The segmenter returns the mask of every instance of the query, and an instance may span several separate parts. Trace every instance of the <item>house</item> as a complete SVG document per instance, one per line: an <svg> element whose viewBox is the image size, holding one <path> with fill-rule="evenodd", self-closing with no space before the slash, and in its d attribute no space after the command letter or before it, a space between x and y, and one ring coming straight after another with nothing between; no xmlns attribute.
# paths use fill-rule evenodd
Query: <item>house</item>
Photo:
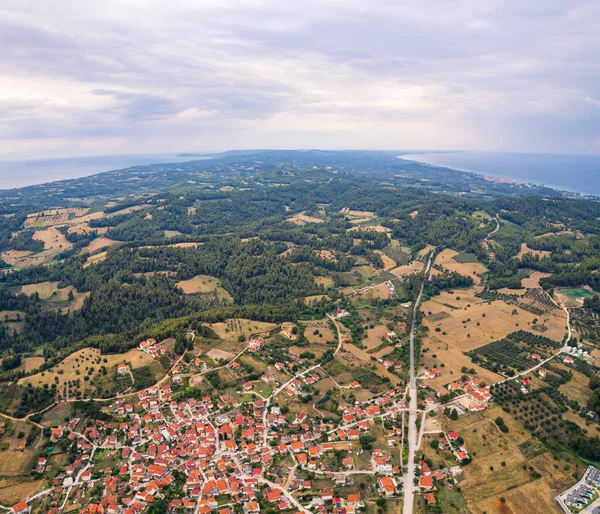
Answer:
<svg viewBox="0 0 600 514"><path fill-rule="evenodd" d="M373 470L377 473L387 475L391 475L393 472L393 467L392 463L389 458L384 457L380 457L373 455L371 462Z"/></svg>
<svg viewBox="0 0 600 514"><path fill-rule="evenodd" d="M63 434L63 430L60 428L52 428L51 431L51 440L54 442L56 442L62 438Z"/></svg>
<svg viewBox="0 0 600 514"><path fill-rule="evenodd" d="M548 371L546 369L542 368L540 368L538 372L538 373L541 378L545 378L547 375Z"/></svg>
<svg viewBox="0 0 600 514"><path fill-rule="evenodd" d="M129 370L129 366L126 364L122 363L117 366L117 372L120 374L127 373Z"/></svg>
<svg viewBox="0 0 600 514"><path fill-rule="evenodd" d="M15 514L29 514L31 511L30 507L27 504L25 500L22 500L22 501L16 504L12 507L12 512Z"/></svg>
<svg viewBox="0 0 600 514"><path fill-rule="evenodd" d="M542 360L541 355L534 353L535 354L531 354L531 359L540 361Z"/></svg>
<svg viewBox="0 0 600 514"><path fill-rule="evenodd" d="M434 494L432 493L424 493L423 496L424 499L428 505L431 505L436 503L436 499Z"/></svg>
<svg viewBox="0 0 600 514"><path fill-rule="evenodd" d="M433 478L432 476L421 476L419 479L419 485L421 489L427 491L431 491L434 489Z"/></svg>
<svg viewBox="0 0 600 514"><path fill-rule="evenodd" d="M378 489L380 494L385 497L389 497L395 494L396 490L396 481L391 477L387 476L378 478Z"/></svg>
<svg viewBox="0 0 600 514"><path fill-rule="evenodd" d="M264 342L261 338L257 338L255 339L251 339L248 343L247 347L249 352L253 353L261 350L264 346Z"/></svg>
<svg viewBox="0 0 600 514"><path fill-rule="evenodd" d="M563 358L563 362L566 364L572 364L576 361L573 358L573 357L567 355Z"/></svg>
<svg viewBox="0 0 600 514"><path fill-rule="evenodd" d="M451 441L455 441L460 437L459 433L455 431L452 431L448 433L448 437Z"/></svg>
<svg viewBox="0 0 600 514"><path fill-rule="evenodd" d="M463 461L464 460L469 459L469 455L465 452L463 451L459 451L456 453L456 457L459 462Z"/></svg>

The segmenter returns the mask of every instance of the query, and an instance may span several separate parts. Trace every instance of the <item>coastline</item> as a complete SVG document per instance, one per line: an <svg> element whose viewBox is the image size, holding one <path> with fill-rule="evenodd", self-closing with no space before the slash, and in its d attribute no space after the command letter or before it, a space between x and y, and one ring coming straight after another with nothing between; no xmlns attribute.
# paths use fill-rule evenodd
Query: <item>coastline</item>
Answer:
<svg viewBox="0 0 600 514"><path fill-rule="evenodd" d="M431 162L431 156L441 155L443 156L450 155L454 156L472 154L477 152L424 152L420 153L401 154L397 155L397 159L416 163L438 169L448 169L476 175L483 180L496 183L507 184L534 189L551 189L560 192L563 197L585 199L600 200L600 194L569 188L564 185L556 184L550 184L546 182L515 178L501 173L479 169L475 169L471 166L462 166L454 164L446 164L439 162Z"/></svg>

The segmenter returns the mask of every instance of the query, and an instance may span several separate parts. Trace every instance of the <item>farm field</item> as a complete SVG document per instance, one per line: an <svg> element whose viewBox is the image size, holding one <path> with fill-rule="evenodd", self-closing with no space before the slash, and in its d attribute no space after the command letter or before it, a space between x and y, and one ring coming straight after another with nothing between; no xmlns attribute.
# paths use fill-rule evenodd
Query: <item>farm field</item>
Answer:
<svg viewBox="0 0 600 514"><path fill-rule="evenodd" d="M458 291L454 291L454 296L444 292L433 300L429 300L423 304L422 309L427 315L424 319L424 323L439 341L458 348L462 351L468 351L493 341L501 339L510 333L522 329L531 331L532 320L541 318L548 329L541 334L556 341L561 341L565 333L565 315L563 311L555 310L547 312L542 316L537 316L529 312L499 300L493 301L489 304L475 297L464 296ZM430 321L429 312L433 314L444 312L449 315L438 321Z"/></svg>
<svg viewBox="0 0 600 514"><path fill-rule="evenodd" d="M398 277L402 277L407 275L420 272L424 268L424 264L419 261L412 261L411 263L406 265L400 266L394 269L389 272Z"/></svg>
<svg viewBox="0 0 600 514"><path fill-rule="evenodd" d="M37 293L42 300L46 300L51 304L55 304L66 312L67 309L74 310L80 309L83 305L84 301L90 294L90 292L79 293L74 286L68 286L63 288L59 288L59 282L41 282L43 283L25 285L20 287L20 292L28 296L30 296ZM69 300L69 294L73 294L73 299Z"/></svg>
<svg viewBox="0 0 600 514"><path fill-rule="evenodd" d="M463 468L465 480L461 485L462 492L466 500L471 504L493 496L500 495L511 488L529 482L529 471L522 469L525 460L515 445L510 441L506 435L501 433L492 421L487 419L460 430L460 432L473 459L471 463Z"/></svg>
<svg viewBox="0 0 600 514"><path fill-rule="evenodd" d="M325 343L335 341L337 341L337 336L331 329L328 318L321 320L299 321L300 325L304 328L304 335L310 344L317 343Z"/></svg>
<svg viewBox="0 0 600 514"><path fill-rule="evenodd" d="M376 348L383 343L382 337L390 331L385 324L379 324L373 328L369 328L366 333L366 337L363 343L366 350L371 350Z"/></svg>
<svg viewBox="0 0 600 514"><path fill-rule="evenodd" d="M522 287L530 289L539 287L539 279L550 276L550 273L540 272L534 272L528 277L522 279L521 282Z"/></svg>
<svg viewBox="0 0 600 514"><path fill-rule="evenodd" d="M549 487L555 490L563 490L573 485L576 481L572 474L576 472L579 477L583 474L584 466L578 465L572 457L564 456L554 456L551 451L547 451L530 460L529 463L543 476Z"/></svg>
<svg viewBox="0 0 600 514"><path fill-rule="evenodd" d="M190 294L207 293L215 291L218 299L229 302L233 302L233 298L231 296L225 289L221 287L220 282L217 278L206 275L198 275L191 279L178 282L176 285L183 290L184 294Z"/></svg>
<svg viewBox="0 0 600 514"><path fill-rule="evenodd" d="M21 311L3 310L5 311L0 311L0 324L4 325L10 332L15 331L18 333L22 332L24 325L24 321L26 313Z"/></svg>
<svg viewBox="0 0 600 514"><path fill-rule="evenodd" d="M304 298L303 300L306 305L310 305L314 303L320 302L323 298L328 299L330 299L328 295L323 294L321 295L313 295L305 297Z"/></svg>
<svg viewBox="0 0 600 514"><path fill-rule="evenodd" d="M69 249L73 246L58 229L54 227L50 227L45 229L36 231L33 236L33 240L38 240L44 242L44 249L58 253L64 250Z"/></svg>
<svg viewBox="0 0 600 514"><path fill-rule="evenodd" d="M303 226L309 223L323 223L325 220L311 216L305 214L305 211L295 215L288 218L290 222L294 223L298 225Z"/></svg>
<svg viewBox="0 0 600 514"><path fill-rule="evenodd" d="M30 496L41 490L46 483L46 480L30 481L25 481L14 479L2 479L0 482L0 504L9 505L13 505L22 499Z"/></svg>
<svg viewBox="0 0 600 514"><path fill-rule="evenodd" d="M371 299L375 298L382 299L387 299L391 298L391 294L389 288L385 282L359 292L360 299Z"/></svg>
<svg viewBox="0 0 600 514"><path fill-rule="evenodd" d="M523 242L517 255L516 256L517 259L521 260L525 254L532 254L535 258L537 255L540 259L550 254L552 252L548 251L534 250L528 247L527 244Z"/></svg>
<svg viewBox="0 0 600 514"><path fill-rule="evenodd" d="M224 322L213 323L208 326L222 339L229 340L235 339L237 341L242 334L247 339L252 335L266 334L278 328L278 325L274 323L263 322L239 318L229 319Z"/></svg>
<svg viewBox="0 0 600 514"><path fill-rule="evenodd" d="M596 295L594 292L584 288L572 288L570 289L561 289L561 293L572 299L577 299L582 297L585 298L590 298Z"/></svg>
<svg viewBox="0 0 600 514"><path fill-rule="evenodd" d="M108 237L102 236L103 237L96 238L81 250L81 253L84 254L92 253L103 248L120 244L120 242L109 239Z"/></svg>
<svg viewBox="0 0 600 514"><path fill-rule="evenodd" d="M86 268L93 264L101 262L105 260L107 255L107 251L103 251L87 257L86 261L83 265L83 268Z"/></svg>
<svg viewBox="0 0 600 514"><path fill-rule="evenodd" d="M433 264L442 266L445 269L449 271L454 271L464 276L470 276L476 284L480 284L481 280L480 274L487 272L487 268L482 264L478 262L459 262L455 259L460 253L450 249L445 249L437 255ZM431 274L439 274L439 271L434 269Z"/></svg>
<svg viewBox="0 0 600 514"><path fill-rule="evenodd" d="M87 374L90 368L94 368L90 375L90 380L97 375L100 366L104 366L110 368L120 363L129 363L133 369L145 366L152 364L155 360L148 354L139 350L133 349L121 354L102 354L97 348L85 348L72 354L67 357L57 365L49 369L31 376L22 378L18 382L19 385L25 385L29 383L39 387L45 384L51 385L56 382L57 388L67 382L80 378Z"/></svg>
<svg viewBox="0 0 600 514"><path fill-rule="evenodd" d="M333 279L330 277L319 276L315 277L315 283L320 286L327 288L333 285Z"/></svg>
<svg viewBox="0 0 600 514"><path fill-rule="evenodd" d="M555 499L554 494L544 479L540 479L520 486L504 492L500 495L495 495L468 505L473 514L502 514L528 512L543 512L549 514L559 514L563 512L558 505ZM500 498L504 498L504 503Z"/></svg>
<svg viewBox="0 0 600 514"><path fill-rule="evenodd" d="M384 271L387 271L397 266L396 262L391 258L385 254L380 250L375 250L374 253L378 254L382 258L384 265Z"/></svg>
<svg viewBox="0 0 600 514"><path fill-rule="evenodd" d="M572 378L567 382L559 386L559 391L564 394L570 399L577 401L581 406L586 405L588 399L592 396L592 392L589 386L589 378L575 369L568 369L572 374Z"/></svg>

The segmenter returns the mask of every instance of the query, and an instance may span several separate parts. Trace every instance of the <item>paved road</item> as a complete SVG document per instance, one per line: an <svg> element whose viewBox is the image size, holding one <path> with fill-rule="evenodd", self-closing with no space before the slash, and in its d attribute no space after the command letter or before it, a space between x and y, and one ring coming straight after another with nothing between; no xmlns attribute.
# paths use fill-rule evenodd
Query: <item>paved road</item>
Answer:
<svg viewBox="0 0 600 514"><path fill-rule="evenodd" d="M403 509L403 514L412 514L413 510L414 496L414 487L415 467L414 460L416 452L418 440L417 425L417 388L415 370L414 336L417 320L418 309L420 304L425 282L427 280L432 261L433 253L429 258L423 277L423 281L418 295L414 305L409 339L410 349L410 370L409 395L410 399L409 406L409 410L408 443L409 447L407 468L404 476L403 485L404 494Z"/></svg>

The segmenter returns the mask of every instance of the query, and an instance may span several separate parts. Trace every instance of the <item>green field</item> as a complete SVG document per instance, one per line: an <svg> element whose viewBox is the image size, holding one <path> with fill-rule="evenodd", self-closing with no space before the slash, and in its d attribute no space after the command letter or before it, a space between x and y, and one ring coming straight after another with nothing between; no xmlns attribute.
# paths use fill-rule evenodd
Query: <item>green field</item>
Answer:
<svg viewBox="0 0 600 514"><path fill-rule="evenodd" d="M469 252L464 252L457 255L453 258L456 262L463 263L473 263L478 262L476 254Z"/></svg>
<svg viewBox="0 0 600 514"><path fill-rule="evenodd" d="M582 297L586 298L593 297L594 293L582 288L572 288L570 289L563 289L561 292L567 296L572 299L576 299Z"/></svg>

